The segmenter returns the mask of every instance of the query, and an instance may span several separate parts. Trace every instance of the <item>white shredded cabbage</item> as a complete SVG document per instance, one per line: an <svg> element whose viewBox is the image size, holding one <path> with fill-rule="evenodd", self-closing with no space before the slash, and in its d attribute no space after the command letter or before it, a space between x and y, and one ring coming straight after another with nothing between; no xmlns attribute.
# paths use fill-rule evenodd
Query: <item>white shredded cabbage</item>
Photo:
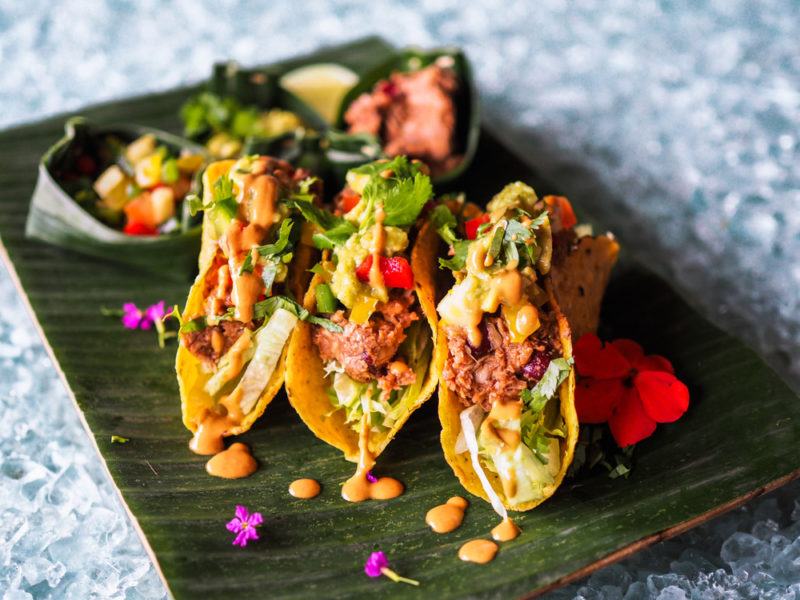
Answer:
<svg viewBox="0 0 800 600"><path fill-rule="evenodd" d="M484 490L489 498L493 508L503 519L507 518L508 514L500 498L491 485L480 463L479 451L477 437L477 432L486 414L480 406L475 405L460 412L461 430L460 440L462 438L470 454L473 467L479 479Z"/></svg>

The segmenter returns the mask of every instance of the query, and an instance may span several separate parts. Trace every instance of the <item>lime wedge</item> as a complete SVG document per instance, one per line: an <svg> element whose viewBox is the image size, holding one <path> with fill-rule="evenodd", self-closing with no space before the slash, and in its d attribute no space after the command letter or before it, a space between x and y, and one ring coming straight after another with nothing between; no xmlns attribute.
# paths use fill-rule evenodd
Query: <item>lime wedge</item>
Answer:
<svg viewBox="0 0 800 600"><path fill-rule="evenodd" d="M319 63L298 68L283 75L280 80L281 86L298 97L319 113L328 123L332 124L337 116L340 104L345 95L358 81L358 76L352 71L341 65L332 63Z"/></svg>

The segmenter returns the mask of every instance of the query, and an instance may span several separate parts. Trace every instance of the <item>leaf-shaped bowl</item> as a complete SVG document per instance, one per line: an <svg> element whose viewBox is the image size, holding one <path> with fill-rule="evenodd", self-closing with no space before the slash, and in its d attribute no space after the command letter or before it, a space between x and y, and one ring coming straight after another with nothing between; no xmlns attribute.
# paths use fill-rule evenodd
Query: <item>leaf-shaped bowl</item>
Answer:
<svg viewBox="0 0 800 600"><path fill-rule="evenodd" d="M294 113L302 122L306 130L322 131L327 125L320 115L292 93L278 85L278 80L285 69L274 65L250 68L245 68L233 61L214 64L212 75L201 92L194 96L190 101L198 97L204 92L209 92L223 100L233 100L243 108L253 107L261 111L280 109ZM255 147L259 148L272 147L275 143L285 148L292 137L289 131L272 136L249 135L243 139L241 153L245 154ZM205 143L211 136L210 132L194 135L187 129L184 134L199 143Z"/></svg>
<svg viewBox="0 0 800 600"><path fill-rule="evenodd" d="M25 231L25 236L85 254L134 266L173 279L189 280L195 271L200 244L201 223L183 219L184 225L176 231L156 236L136 236L128 235L102 222L78 203L73 195L79 187L73 174L76 161L111 135L125 142L129 142L145 134L153 134L159 142L174 150L188 149L195 153L206 154L203 148L177 136L155 129L133 125L95 125L79 116L66 121L64 137L49 149L39 163L37 183L33 193Z"/></svg>
<svg viewBox="0 0 800 600"><path fill-rule="evenodd" d="M371 91L377 82L386 79L394 72L409 72L424 68L443 58L452 58L454 69L459 80L459 87L454 97L456 113L455 149L462 154L462 159L456 166L445 172L433 177L434 184L442 184L453 181L461 175L470 164L477 148L480 135L480 110L478 97L473 78L470 64L465 54L458 48L448 47L427 50L411 47L399 51L379 66L367 72L360 77L359 81L345 96L340 107L336 126L343 131L347 131L344 116L348 108L361 94ZM346 143L339 137L338 144ZM375 156L364 160L374 160ZM347 137L348 133L339 133Z"/></svg>

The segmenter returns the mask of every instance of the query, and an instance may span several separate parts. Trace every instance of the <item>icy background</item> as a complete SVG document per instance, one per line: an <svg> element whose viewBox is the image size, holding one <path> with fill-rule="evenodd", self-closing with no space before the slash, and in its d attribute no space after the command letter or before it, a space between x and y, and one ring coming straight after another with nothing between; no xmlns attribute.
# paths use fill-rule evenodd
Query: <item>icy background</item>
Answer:
<svg viewBox="0 0 800 600"><path fill-rule="evenodd" d="M747 1L579 2L542 0L524 5L501 0L437 0L402 2L289 2L179 1L0 0L0 125L6 126L109 99L204 79L213 61L234 58L245 64L267 62L368 33L378 33L400 44L457 44L465 47L473 60L484 101L486 120L514 143L518 151L559 187L641 248L640 255L683 290L704 290L693 297L704 313L752 343L799 388L800 287L800 3L796 0ZM35 597L160 598L165 593L130 526L5 272L0 270L0 588L4 600ZM556 594L560 598L800 598L800 488L795 484Z"/></svg>

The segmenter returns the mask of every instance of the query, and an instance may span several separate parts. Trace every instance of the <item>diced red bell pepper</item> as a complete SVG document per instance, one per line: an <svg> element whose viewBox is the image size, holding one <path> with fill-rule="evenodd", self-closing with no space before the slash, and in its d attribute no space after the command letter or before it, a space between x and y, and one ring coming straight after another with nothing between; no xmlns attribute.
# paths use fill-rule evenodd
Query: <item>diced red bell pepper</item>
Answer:
<svg viewBox="0 0 800 600"><path fill-rule="evenodd" d="M413 289L414 283L413 273L409 263L404 257L398 256L393 257L380 257L380 271L386 286L392 288ZM356 274L359 280L363 282L369 281L369 275L372 265L373 259L372 255L368 255L356 269Z"/></svg>
<svg viewBox="0 0 800 600"><path fill-rule="evenodd" d="M577 219L571 204L568 199L562 196L546 196L545 201L552 210L553 212L559 214L562 229L572 229L577 223Z"/></svg>
<svg viewBox="0 0 800 600"><path fill-rule="evenodd" d="M488 214L484 214L469 220L464 223L465 232L467 239L474 240L477 236L479 227L484 224L489 222L490 218Z"/></svg>
<svg viewBox="0 0 800 600"><path fill-rule="evenodd" d="M123 229L123 232L128 235L148 236L157 235L157 230L154 228L142 223L134 221L128 221Z"/></svg>
<svg viewBox="0 0 800 600"><path fill-rule="evenodd" d="M359 202L361 198L361 196L350 188L348 186L342 190L341 195L341 202L342 210L346 213L353 209Z"/></svg>

